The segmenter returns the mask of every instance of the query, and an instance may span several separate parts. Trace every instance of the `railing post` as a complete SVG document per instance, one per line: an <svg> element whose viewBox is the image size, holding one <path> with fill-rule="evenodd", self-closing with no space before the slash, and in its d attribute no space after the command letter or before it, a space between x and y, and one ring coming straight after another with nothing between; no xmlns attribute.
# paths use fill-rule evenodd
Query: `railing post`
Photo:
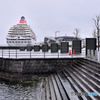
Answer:
<svg viewBox="0 0 100 100"><path fill-rule="evenodd" d="M100 62L100 49L98 52L98 62Z"/></svg>
<svg viewBox="0 0 100 100"><path fill-rule="evenodd" d="M91 58L90 51L91 50L87 49L87 57L90 58Z"/></svg>
<svg viewBox="0 0 100 100"><path fill-rule="evenodd" d="M44 52L44 59L45 57L45 50Z"/></svg>
<svg viewBox="0 0 100 100"><path fill-rule="evenodd" d="M30 59L31 57L31 49L30 51Z"/></svg>
<svg viewBox="0 0 100 100"><path fill-rule="evenodd" d="M10 57L10 48L9 50L9 59Z"/></svg>
<svg viewBox="0 0 100 100"><path fill-rule="evenodd" d="M17 58L17 48L16 50L16 60Z"/></svg>
<svg viewBox="0 0 100 100"><path fill-rule="evenodd" d="M2 59L3 57L3 48L2 50Z"/></svg>
<svg viewBox="0 0 100 100"><path fill-rule="evenodd" d="M58 59L59 57L59 49L58 51Z"/></svg>
<svg viewBox="0 0 100 100"><path fill-rule="evenodd" d="M97 61L98 60L97 51L96 49L95 51L95 60Z"/></svg>

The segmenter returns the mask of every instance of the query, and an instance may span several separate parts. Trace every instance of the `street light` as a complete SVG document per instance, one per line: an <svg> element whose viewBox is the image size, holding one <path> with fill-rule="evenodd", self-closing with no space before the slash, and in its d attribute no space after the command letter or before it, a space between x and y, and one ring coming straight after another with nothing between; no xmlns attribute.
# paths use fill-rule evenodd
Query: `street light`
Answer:
<svg viewBox="0 0 100 100"><path fill-rule="evenodd" d="M57 37L57 33L61 31L55 31L55 37Z"/></svg>

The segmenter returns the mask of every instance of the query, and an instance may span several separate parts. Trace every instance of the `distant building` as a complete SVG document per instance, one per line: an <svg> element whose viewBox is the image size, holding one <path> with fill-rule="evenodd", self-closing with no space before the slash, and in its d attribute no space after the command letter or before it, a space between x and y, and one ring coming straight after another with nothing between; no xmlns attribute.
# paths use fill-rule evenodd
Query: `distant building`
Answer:
<svg viewBox="0 0 100 100"><path fill-rule="evenodd" d="M62 39L62 41L71 41L76 40L74 39L80 40L80 38L78 38L71 36L58 36L60 37L55 37L56 41L58 39Z"/></svg>
<svg viewBox="0 0 100 100"><path fill-rule="evenodd" d="M60 37L55 37L55 38L57 41L59 45L61 42L61 41L65 41L69 42L70 47L72 45L72 41L75 40L80 40L82 39L71 36L58 36Z"/></svg>
<svg viewBox="0 0 100 100"><path fill-rule="evenodd" d="M60 36L58 37L45 37L44 40L44 44L46 44L50 45L52 43L58 43L60 46L61 41L65 41L69 42L69 45L72 45L72 41L78 39L76 40L81 40L81 38L78 38L70 36Z"/></svg>
<svg viewBox="0 0 100 100"><path fill-rule="evenodd" d="M52 43L56 43L56 39L53 37L45 37L44 40L44 44L46 44L50 45Z"/></svg>

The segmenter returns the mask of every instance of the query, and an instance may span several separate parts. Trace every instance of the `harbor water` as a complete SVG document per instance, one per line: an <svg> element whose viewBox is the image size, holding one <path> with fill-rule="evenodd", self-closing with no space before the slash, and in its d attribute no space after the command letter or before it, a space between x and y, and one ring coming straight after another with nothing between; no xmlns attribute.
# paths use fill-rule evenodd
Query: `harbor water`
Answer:
<svg viewBox="0 0 100 100"><path fill-rule="evenodd" d="M41 84L41 80L37 81L34 81L31 85L27 85L17 84L5 83L5 82L0 80L0 100L40 100L41 96L41 92L40 88Z"/></svg>

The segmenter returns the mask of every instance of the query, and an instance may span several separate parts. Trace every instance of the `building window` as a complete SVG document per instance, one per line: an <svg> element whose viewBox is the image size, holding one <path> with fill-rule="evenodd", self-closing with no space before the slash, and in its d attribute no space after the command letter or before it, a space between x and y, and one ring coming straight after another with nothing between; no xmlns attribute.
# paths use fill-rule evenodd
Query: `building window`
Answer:
<svg viewBox="0 0 100 100"><path fill-rule="evenodd" d="M23 41L20 42L23 43Z"/></svg>

